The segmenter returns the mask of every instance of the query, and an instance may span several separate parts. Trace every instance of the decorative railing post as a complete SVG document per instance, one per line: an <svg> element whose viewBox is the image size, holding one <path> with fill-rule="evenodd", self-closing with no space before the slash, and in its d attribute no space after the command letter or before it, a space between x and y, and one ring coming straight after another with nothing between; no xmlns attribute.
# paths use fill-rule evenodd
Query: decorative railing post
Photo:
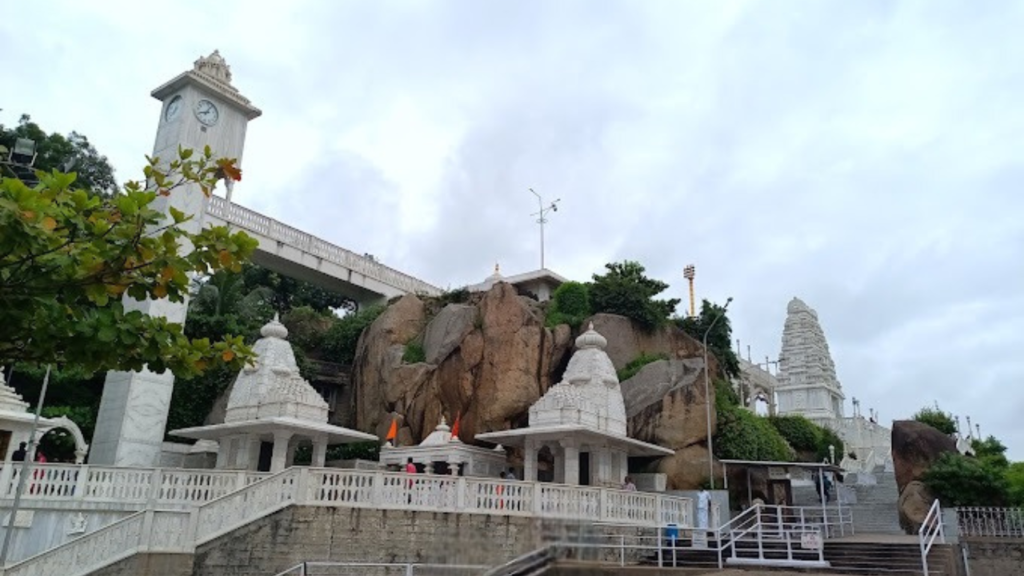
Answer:
<svg viewBox="0 0 1024 576"><path fill-rule="evenodd" d="M163 470L160 468L155 468L150 477L150 483L147 496L147 509L154 510L157 504L161 499L161 497L163 478ZM147 515L147 522L151 518Z"/></svg>
<svg viewBox="0 0 1024 576"><path fill-rule="evenodd" d="M15 476L13 472L15 468L14 462L10 462L0 469L0 490L3 498L11 497L15 491L14 480L15 480Z"/></svg>
<svg viewBox="0 0 1024 576"><path fill-rule="evenodd" d="M543 484L537 480L532 483L533 492L532 497L532 510L534 515L541 516L543 512L544 506L543 498L544 498Z"/></svg>
<svg viewBox="0 0 1024 576"><path fill-rule="evenodd" d="M608 491L604 488L599 488L599 503L598 518L602 520L609 520L608 507Z"/></svg>
<svg viewBox="0 0 1024 576"><path fill-rule="evenodd" d="M149 550L153 540L153 528L155 511L153 507L148 507L144 514L143 525L137 536L138 540L137 548L138 552L145 552Z"/></svg>
<svg viewBox="0 0 1024 576"><path fill-rule="evenodd" d="M373 507L378 508L382 507L384 500L384 493L385 477L382 471L378 470L373 475L371 495L371 503Z"/></svg>
<svg viewBox="0 0 1024 576"><path fill-rule="evenodd" d="M310 498L311 493L314 488L313 481L311 478L311 470L307 467L300 467L298 470L298 477L294 480L293 487L293 500L297 506L306 504L311 500L315 500L315 498Z"/></svg>
<svg viewBox="0 0 1024 576"><path fill-rule="evenodd" d="M78 473L75 481L75 485L73 495L80 499L85 499L88 495L88 485L90 474L90 469L88 465L83 465L78 468Z"/></svg>
<svg viewBox="0 0 1024 576"><path fill-rule="evenodd" d="M465 477L458 477L455 485L456 493L455 504L456 510L461 511L467 509L467 497L468 484Z"/></svg>

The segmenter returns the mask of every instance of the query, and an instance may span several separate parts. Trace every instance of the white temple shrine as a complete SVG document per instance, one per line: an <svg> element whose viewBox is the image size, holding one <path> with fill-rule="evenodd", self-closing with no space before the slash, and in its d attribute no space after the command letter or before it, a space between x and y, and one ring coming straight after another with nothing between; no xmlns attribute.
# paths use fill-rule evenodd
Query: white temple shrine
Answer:
<svg viewBox="0 0 1024 576"><path fill-rule="evenodd" d="M673 450L627 437L625 407L616 371L605 350L608 341L591 326L575 340L577 349L570 360L562 381L552 387L529 410L528 428L478 434L475 439L524 447L524 480L537 481L538 453L548 449L554 458L554 481L560 483L619 487L628 472L628 457L633 456L662 456L674 454Z"/></svg>
<svg viewBox="0 0 1024 576"><path fill-rule="evenodd" d="M4 463L10 463L20 444L29 442L35 414L29 411L29 405L14 389L7 385L2 367L0 367L0 452ZM66 416L52 418L40 417L36 433L36 443L48 432L55 429L63 429L70 433L75 442L75 464L83 464L89 448L79 427Z"/></svg>
<svg viewBox="0 0 1024 576"><path fill-rule="evenodd" d="M301 377L291 345L287 341L288 329L276 317L261 329L262 338L252 347L257 356L255 363L242 369L235 382L229 396L224 423L176 430L170 433L177 436L218 442L216 469L256 470L277 472L293 464L295 451L301 444L313 444L312 466L324 467L327 445L379 440L373 435L328 424L328 404L310 384Z"/></svg>
<svg viewBox="0 0 1024 576"><path fill-rule="evenodd" d="M397 447L385 443L380 452L380 463L385 466L403 466L410 460L427 474L442 473L454 476L471 476L496 478L506 466L507 454L499 444L494 450L463 443L457 436L453 435L443 416L439 425L419 445Z"/></svg>

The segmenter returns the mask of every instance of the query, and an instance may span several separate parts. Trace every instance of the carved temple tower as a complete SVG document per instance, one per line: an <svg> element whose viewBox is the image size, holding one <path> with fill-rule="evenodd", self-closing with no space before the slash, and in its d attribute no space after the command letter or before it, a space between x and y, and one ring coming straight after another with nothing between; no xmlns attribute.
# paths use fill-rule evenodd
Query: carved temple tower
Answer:
<svg viewBox="0 0 1024 576"><path fill-rule="evenodd" d="M832 424L843 417L844 394L836 375L835 365L830 353L828 344L815 311L798 298L794 298L787 306L787 314L782 337L782 346L779 358L778 384L776 391L779 414L800 414L819 424L826 425Z"/></svg>
<svg viewBox="0 0 1024 576"><path fill-rule="evenodd" d="M209 145L216 157L237 158L240 166L248 122L262 113L231 84L231 69L216 50L209 57L199 57L192 68L152 91L151 95L162 103L153 153L165 163L177 157L178 146L200 150ZM159 374L144 370L140 372L111 371L106 378L89 461L101 465L153 467L160 464L161 450L174 380L170 371ZM159 198L153 205L165 211L173 207L195 217L185 224L195 233L202 224L202 216L208 200L196 184L178 188L171 196ZM174 303L166 299L139 301L126 297L125 308L165 317L176 323L184 323L188 302Z"/></svg>

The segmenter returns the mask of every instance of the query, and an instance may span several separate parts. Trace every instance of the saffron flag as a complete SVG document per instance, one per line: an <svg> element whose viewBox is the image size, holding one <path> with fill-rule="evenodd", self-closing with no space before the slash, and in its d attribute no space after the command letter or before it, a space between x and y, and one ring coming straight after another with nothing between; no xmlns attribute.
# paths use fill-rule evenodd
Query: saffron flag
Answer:
<svg viewBox="0 0 1024 576"><path fill-rule="evenodd" d="M397 436L397 419L393 419L385 440L388 441L394 440Z"/></svg>
<svg viewBox="0 0 1024 576"><path fill-rule="evenodd" d="M459 433L460 424L461 412L459 412L456 417L451 430L451 434L452 438L457 438Z"/></svg>

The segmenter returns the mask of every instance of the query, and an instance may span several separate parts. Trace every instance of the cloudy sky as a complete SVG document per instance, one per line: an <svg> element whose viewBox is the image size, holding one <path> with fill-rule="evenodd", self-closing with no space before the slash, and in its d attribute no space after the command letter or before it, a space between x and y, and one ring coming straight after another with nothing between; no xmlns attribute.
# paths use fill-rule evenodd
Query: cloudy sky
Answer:
<svg viewBox="0 0 1024 576"><path fill-rule="evenodd" d="M153 141L161 106L147 94L217 47L232 66L235 85L265 113L250 125L237 202L439 285L454 287L479 281L499 262L507 275L535 269L540 261L534 190L561 203L547 228L547 266L570 278L584 280L610 260L637 259L682 298L684 264L696 264L698 296L720 302L733 295L730 313L736 336L759 358L778 356L787 301L798 295L819 312L846 394L879 411L883 421L901 418L934 401L1008 442L1013 457L1024 460L1024 194L1017 190L1024 179L1024 3L948 1L612 1L178 2L153 9L145 2L54 1L10 4L0 19L1 121L10 124L25 111L49 131L81 131L112 160L120 180L135 176Z"/></svg>

